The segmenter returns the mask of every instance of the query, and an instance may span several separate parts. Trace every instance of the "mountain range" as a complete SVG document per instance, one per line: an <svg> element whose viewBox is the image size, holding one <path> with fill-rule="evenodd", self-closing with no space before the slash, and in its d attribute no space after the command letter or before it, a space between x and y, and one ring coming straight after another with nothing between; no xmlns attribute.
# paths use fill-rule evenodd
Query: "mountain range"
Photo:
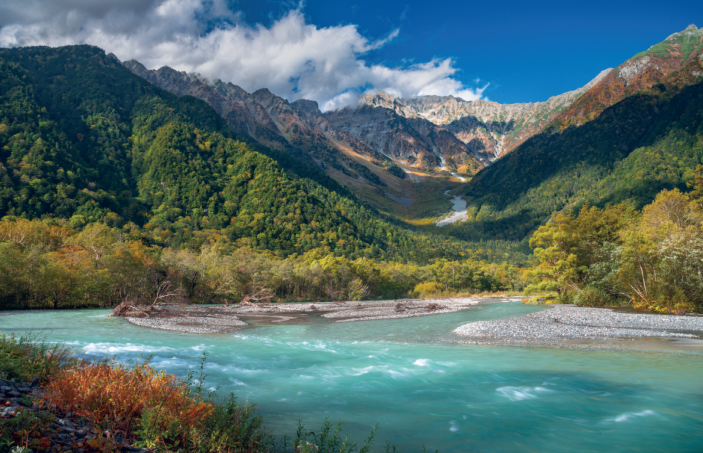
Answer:
<svg viewBox="0 0 703 453"><path fill-rule="evenodd" d="M423 261L440 256L459 256L483 240L522 241L555 213L588 203L600 205L625 201L642 207L662 188L684 187L703 155L703 32L693 25L613 68L602 71L586 86L539 103L502 105L488 100L466 101L455 97L427 96L402 100L385 93L367 94L353 107L322 113L316 102L302 99L290 102L263 88L251 94L231 83L212 81L166 67L151 71L136 61L123 62L95 47L83 46L0 49L0 216L68 218L73 226L99 220L140 229L152 243L186 246L220 238L285 255L324 247L339 254ZM432 225L452 209L449 195L463 197L467 204L465 221L439 228ZM494 243L490 250L511 253L509 245Z"/></svg>
<svg viewBox="0 0 703 453"><path fill-rule="evenodd" d="M685 30L669 36L666 40L631 58L609 73L540 131L510 153L481 172L460 190L468 202L468 223L458 234L463 237L487 236L522 239L556 212L578 207L587 202L597 206L628 201L639 208L650 202L659 191L676 187L685 190L696 166L703 161L703 31L692 25Z"/></svg>
<svg viewBox="0 0 703 453"><path fill-rule="evenodd" d="M316 164L326 171L329 166L361 181L365 176L371 184L382 185L383 173L391 167L393 176L404 177L395 167L424 172L454 173L456 177L471 176L539 131L583 94L609 74L611 69L604 70L584 87L551 98L544 102L505 105L485 100L467 101L451 96L422 96L411 99L399 99L384 93L363 96L356 107L322 113L315 101L301 99L290 103L264 88L250 94L234 84L220 81L211 82L201 77L165 67L150 71L137 61L132 60L123 63L128 69L157 86L179 96L190 95L204 100L223 116L234 131L249 136L263 145L290 152Z"/></svg>

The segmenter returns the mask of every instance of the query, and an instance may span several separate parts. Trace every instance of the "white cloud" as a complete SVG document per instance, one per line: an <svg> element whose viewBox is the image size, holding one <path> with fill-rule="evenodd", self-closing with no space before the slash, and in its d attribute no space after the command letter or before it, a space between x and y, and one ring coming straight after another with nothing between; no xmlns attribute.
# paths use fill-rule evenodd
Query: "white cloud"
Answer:
<svg viewBox="0 0 703 453"><path fill-rule="evenodd" d="M212 80L219 79L236 84L250 92L263 87L290 100L301 98L317 100L324 111L354 104L359 95L368 90L389 92L402 97L431 94L438 95L452 95L468 100L480 99L483 89L468 89L453 77L457 70L450 59L439 59L407 67L393 68L382 65L367 64L363 59L364 54L385 45L401 33L395 29L384 39L371 41L361 35L354 24L322 28L306 23L300 9L294 9L268 27L243 23L239 14L228 9L224 0L32 0L12 1L0 4L0 46L7 47L37 45L56 46L81 43L93 44L116 54L121 60L136 59L149 68L156 68L166 65L178 70L199 73Z"/></svg>

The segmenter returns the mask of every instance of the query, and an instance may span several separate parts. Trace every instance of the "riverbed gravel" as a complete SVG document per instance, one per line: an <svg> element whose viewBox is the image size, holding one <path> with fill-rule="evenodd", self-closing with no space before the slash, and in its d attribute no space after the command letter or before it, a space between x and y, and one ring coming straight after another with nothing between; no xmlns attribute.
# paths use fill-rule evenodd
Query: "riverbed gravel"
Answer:
<svg viewBox="0 0 703 453"><path fill-rule="evenodd" d="M454 330L455 333L472 338L472 343L485 343L490 341L501 343L560 343L578 340L610 340L627 338L698 339L703 333L703 317L624 313L606 309L575 307L565 307L556 305L550 309L517 317L487 321L481 321L465 324Z"/></svg>
<svg viewBox="0 0 703 453"><path fill-rule="evenodd" d="M450 313L466 309L479 304L481 300L477 298L444 298L442 299L401 299L389 301L368 301L356 303L350 302L332 312L321 315L326 318L339 319L335 322L349 322L373 320L396 319Z"/></svg>
<svg viewBox="0 0 703 453"><path fill-rule="evenodd" d="M135 325L143 327L147 327L155 329L188 333L204 334L211 333L233 333L238 331L238 327L247 326L246 322L240 320L235 316L220 317L212 316L206 317L189 317L157 318L156 319L127 317L127 321Z"/></svg>
<svg viewBox="0 0 703 453"><path fill-rule="evenodd" d="M304 323L311 314L318 314L334 322L349 322L392 319L435 315L454 312L467 309L486 300L476 297L458 297L435 299L404 299L360 302L352 301L300 303L246 304L214 306L180 305L163 306L164 310L157 313L152 313L150 317L125 317L127 321L137 326L184 333L205 334L216 334L235 333L248 324L240 316L260 322L279 323ZM520 302L520 298L501 298L494 302Z"/></svg>

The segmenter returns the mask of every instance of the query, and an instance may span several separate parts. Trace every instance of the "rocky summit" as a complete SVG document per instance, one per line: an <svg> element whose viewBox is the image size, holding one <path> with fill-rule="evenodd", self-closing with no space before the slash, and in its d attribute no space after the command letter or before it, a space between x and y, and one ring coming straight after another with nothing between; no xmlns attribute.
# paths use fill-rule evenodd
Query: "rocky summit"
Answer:
<svg viewBox="0 0 703 453"><path fill-rule="evenodd" d="M476 155L485 166L508 152L541 130L545 125L568 107L578 98L610 73L613 69L606 69L584 86L578 89L552 97L545 102L506 104L481 99L474 101L468 101L451 96L421 96L410 99L399 99L384 93L363 96L359 102L359 107L348 112L336 112L328 116L332 118L347 118L351 116L365 116L369 107L391 110L397 115L408 120L408 124L430 140L448 132L465 146L457 145L451 140L445 139L445 147L435 146L434 149L449 151L449 159L455 158L457 150ZM343 122L334 122L339 128L349 128L353 135L356 131ZM466 168L463 173L471 173ZM374 138L368 136L367 141Z"/></svg>

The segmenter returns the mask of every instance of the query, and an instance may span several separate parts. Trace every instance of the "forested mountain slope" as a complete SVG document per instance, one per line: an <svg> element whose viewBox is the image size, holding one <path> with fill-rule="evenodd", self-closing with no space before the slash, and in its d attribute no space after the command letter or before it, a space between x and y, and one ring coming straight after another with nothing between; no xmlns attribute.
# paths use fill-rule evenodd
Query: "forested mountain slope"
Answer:
<svg viewBox="0 0 703 453"><path fill-rule="evenodd" d="M232 130L241 136L246 136L263 145L284 152L317 166L324 172L348 186L369 188L382 192L387 189L388 181L398 177L405 177L400 169L388 172L394 165L390 159L354 137L331 126L319 110L316 102L301 100L292 103L272 94L268 89L261 89L251 94L231 83L225 83L219 80L212 82L166 67L155 70L149 70L135 60L122 63L131 71L154 85L178 96L189 95L205 101L223 117Z"/></svg>
<svg viewBox="0 0 703 453"><path fill-rule="evenodd" d="M596 205L629 201L640 207L650 202L661 189L676 187L685 188L685 184L692 176L695 166L703 161L703 60L699 56L649 88L642 88L602 111L579 127L574 124L566 126L558 119L511 153L477 175L464 189L469 205L469 223L454 228L453 233L461 237L523 238L555 212L576 206L586 201Z"/></svg>
<svg viewBox="0 0 703 453"><path fill-rule="evenodd" d="M0 216L32 218L65 218L73 229L100 220L129 232L140 231L145 241L176 247L188 246L197 249L202 242L223 240L285 255L319 248L347 255L422 261L437 256L458 256L466 251L466 243L433 236L416 236L384 220L360 203L352 194L314 168L284 154L238 141L224 119L204 102L189 96L178 97L148 83L122 66L119 61L93 46L43 47L0 50Z"/></svg>

